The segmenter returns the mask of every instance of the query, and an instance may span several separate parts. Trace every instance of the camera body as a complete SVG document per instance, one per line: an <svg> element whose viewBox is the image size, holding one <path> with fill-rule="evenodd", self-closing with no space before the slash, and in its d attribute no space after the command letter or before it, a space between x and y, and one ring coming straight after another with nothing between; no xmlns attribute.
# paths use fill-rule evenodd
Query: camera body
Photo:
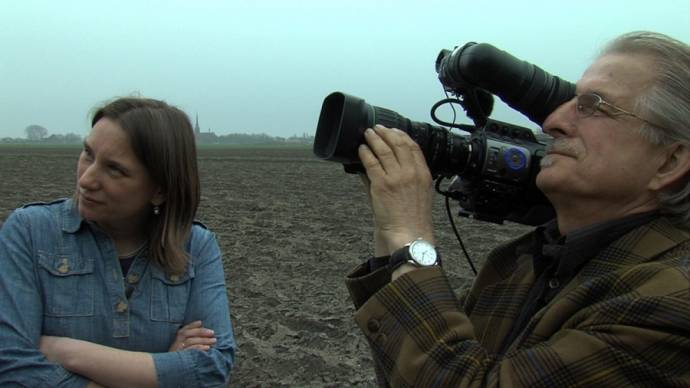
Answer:
<svg viewBox="0 0 690 388"><path fill-rule="evenodd" d="M497 95L510 106L540 125L555 108L574 97L574 85L549 74L538 68L490 45L469 43L452 51L442 49L436 60L436 71L446 92L457 96L440 101L432 107L431 116L437 123L460 129L464 134L453 133L448 128L410 120L391 110L368 104L362 99L340 92L331 93L324 99L318 123L313 149L316 156L322 159L342 163L346 171L351 173L363 171L356 149L364 140L364 130L378 124L403 130L420 146L432 175L436 178L455 177L444 194L459 202L461 215L492 222L501 223L505 220L531 225L540 224L556 216L552 206L535 184L539 163L545 152L545 144L538 141L530 129L488 118L493 107L493 95ZM435 109L446 103L460 104L473 121L474 126L444 122L436 118Z"/></svg>
<svg viewBox="0 0 690 388"><path fill-rule="evenodd" d="M487 118L485 126L470 135L470 144L472 157L468 161L463 171L454 176L453 180L446 190L446 194L457 201L461 207L460 215L494 223L501 223L505 220L528 225L538 225L555 216L552 206L541 191L536 187L535 178L538 173L540 160L545 154L545 145L537 140L530 129Z"/></svg>

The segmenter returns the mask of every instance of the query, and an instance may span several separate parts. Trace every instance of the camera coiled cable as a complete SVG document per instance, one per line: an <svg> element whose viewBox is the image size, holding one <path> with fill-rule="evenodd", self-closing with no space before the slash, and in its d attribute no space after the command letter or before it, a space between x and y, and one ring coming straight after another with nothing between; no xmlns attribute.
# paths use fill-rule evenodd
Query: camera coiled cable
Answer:
<svg viewBox="0 0 690 388"><path fill-rule="evenodd" d="M455 108L453 104L457 104L462 106L462 101L456 98L448 97L437 102L432 106L430 114L433 121L438 124L443 126L460 129L461 130L470 133L474 132L477 128L473 125L455 123L456 115ZM447 104L450 106L453 112L453 122L447 122L438 118L436 111L442 106Z"/></svg>
<svg viewBox="0 0 690 388"><path fill-rule="evenodd" d="M435 188L437 192L445 197L445 206L448 218L451 225L453 231L458 241L466 259L472 271L475 276L477 275L477 271L468 253L457 229L450 206L450 194L446 191L441 190L441 181L445 178L439 177L436 181Z"/></svg>
<svg viewBox="0 0 690 388"><path fill-rule="evenodd" d="M435 103L431 108L430 114L433 121L440 125L441 125L451 128L456 128L471 133L477 128L471 125L461 124L456 123L457 113L453 104L457 104L464 107L463 101L450 97L447 90L444 90L446 98ZM437 192L445 197L445 205L447 216L448 218L455 236L472 271L475 276L477 275L477 271L467 251L456 226L450 206L450 193L441 189L441 182L445 178L441 176L436 181L435 188ZM438 118L436 112L439 107L448 104L452 111L453 122L447 122Z"/></svg>

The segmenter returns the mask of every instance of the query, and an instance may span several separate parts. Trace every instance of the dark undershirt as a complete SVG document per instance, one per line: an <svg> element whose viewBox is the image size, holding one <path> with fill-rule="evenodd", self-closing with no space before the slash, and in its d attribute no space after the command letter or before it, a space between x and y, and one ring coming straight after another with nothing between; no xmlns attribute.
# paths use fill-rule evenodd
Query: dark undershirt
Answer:
<svg viewBox="0 0 690 388"><path fill-rule="evenodd" d="M146 249L146 243L134 252L132 252L126 256L120 256L118 257L122 272L124 278L126 276L134 260L139 256L145 253Z"/></svg>
<svg viewBox="0 0 690 388"><path fill-rule="evenodd" d="M126 276L133 262L137 255L138 254L136 254L129 257L119 258L119 262L121 267L123 276Z"/></svg>

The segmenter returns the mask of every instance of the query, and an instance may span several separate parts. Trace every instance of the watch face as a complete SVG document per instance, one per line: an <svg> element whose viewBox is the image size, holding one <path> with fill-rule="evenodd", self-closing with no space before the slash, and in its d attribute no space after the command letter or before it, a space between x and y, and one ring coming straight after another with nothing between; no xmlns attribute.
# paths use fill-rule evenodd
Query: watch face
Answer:
<svg viewBox="0 0 690 388"><path fill-rule="evenodd" d="M425 266L435 265L437 261L437 253L434 247L429 242L422 240L415 240L409 247L409 252L411 257L415 261L420 265Z"/></svg>

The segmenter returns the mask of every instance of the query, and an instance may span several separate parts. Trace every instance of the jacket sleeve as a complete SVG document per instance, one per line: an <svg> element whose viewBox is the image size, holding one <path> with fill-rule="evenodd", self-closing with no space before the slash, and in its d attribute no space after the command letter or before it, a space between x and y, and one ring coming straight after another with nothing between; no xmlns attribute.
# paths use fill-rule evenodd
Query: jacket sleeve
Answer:
<svg viewBox="0 0 690 388"><path fill-rule="evenodd" d="M627 288L616 296L584 308L565 298L550 312L564 321L541 333L537 330L524 342L501 357L488 351L475 336L477 330L458 302L441 269L435 268L415 270L390 283L374 295L355 312L355 321L364 333L370 345L381 384L396 387L424 387L429 386L462 387L506 386L513 387L589 386L598 385L633 386L637 384L678 386L690 383L690 304L687 287L687 272L668 267L659 270L628 274L614 283ZM668 284L680 285L674 292ZM541 321L549 321L550 317L544 316Z"/></svg>
<svg viewBox="0 0 690 388"><path fill-rule="evenodd" d="M235 359L236 344L233 334L222 260L218 245L212 233L202 230L203 239L193 246L192 255L195 261L195 277L185 317L185 323L201 319L204 327L214 330L217 341L208 351L191 350L153 354L159 386L210 387L223 387L227 385Z"/></svg>
<svg viewBox="0 0 690 388"><path fill-rule="evenodd" d="M390 282L391 278L391 273L386 265L374 271L370 271L368 263L366 262L357 266L346 278L346 285L354 304L355 308L359 308L373 295Z"/></svg>
<svg viewBox="0 0 690 388"><path fill-rule="evenodd" d="M55 387L84 387L89 382L80 376L67 371L61 365L49 362L40 351L38 346L41 335L43 308L40 286L36 276L34 254L32 244L32 233L40 233L41 231L33 231L25 210L17 210L10 215L0 230L0 304L0 386Z"/></svg>

